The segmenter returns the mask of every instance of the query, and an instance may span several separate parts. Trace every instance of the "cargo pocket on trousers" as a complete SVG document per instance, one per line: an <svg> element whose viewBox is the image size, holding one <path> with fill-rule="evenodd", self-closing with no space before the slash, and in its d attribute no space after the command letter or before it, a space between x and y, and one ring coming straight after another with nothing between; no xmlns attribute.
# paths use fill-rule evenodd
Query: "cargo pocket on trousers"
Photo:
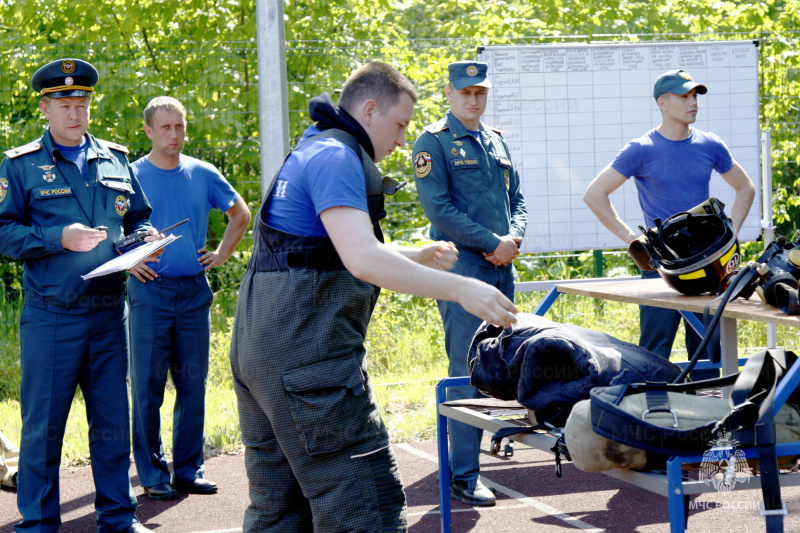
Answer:
<svg viewBox="0 0 800 533"><path fill-rule="evenodd" d="M315 455L336 452L375 436L381 426L377 405L372 402L365 388L364 377L356 360L350 357L322 361L287 371L283 376L284 387L288 395L291 414L298 432L302 437L306 451L311 455Z"/></svg>

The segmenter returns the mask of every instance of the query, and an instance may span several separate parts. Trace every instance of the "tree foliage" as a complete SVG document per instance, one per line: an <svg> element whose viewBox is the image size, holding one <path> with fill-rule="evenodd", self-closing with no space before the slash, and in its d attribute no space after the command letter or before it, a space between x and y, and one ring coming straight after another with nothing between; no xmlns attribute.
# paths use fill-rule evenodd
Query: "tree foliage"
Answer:
<svg viewBox="0 0 800 533"><path fill-rule="evenodd" d="M407 139L412 142L423 126L441 117L446 107L443 90L448 62L475 57L477 47L486 45L624 40L701 40L754 38L761 40L761 122L772 130L776 219L782 232L791 233L800 210L797 140L798 106L798 3L785 1L642 0L461 0L457 2L431 2L424 0L284 0L291 135L296 139L308 123L307 100L325 90L335 95L352 69L373 58L389 62L411 77L422 95ZM141 111L149 98L166 93L183 100L190 112L188 152L218 165L256 209L259 203L257 68L255 42L255 0L97 0L90 3L71 0L0 0L0 147L8 148L36 138L44 125L37 108L37 97L29 88L30 75L46 61L67 55L84 57L97 65L102 75L93 109L92 133L129 145L137 157L150 147L141 127ZM389 203L393 222L388 233L408 237L418 234L425 222L412 184ZM386 173L411 181L409 148L397 152L382 165ZM218 235L225 223L221 216L212 221L212 235Z"/></svg>

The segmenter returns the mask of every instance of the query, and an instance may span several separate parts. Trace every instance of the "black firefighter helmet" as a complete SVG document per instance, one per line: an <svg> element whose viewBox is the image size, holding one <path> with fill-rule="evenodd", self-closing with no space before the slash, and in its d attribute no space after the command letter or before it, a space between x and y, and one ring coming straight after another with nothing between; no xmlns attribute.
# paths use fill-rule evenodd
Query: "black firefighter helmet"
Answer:
<svg viewBox="0 0 800 533"><path fill-rule="evenodd" d="M674 289L686 295L696 295L706 293L718 294L724 290L726 277L737 268L740 260L740 250L735 227L724 211L724 204L714 197L687 211L675 214L662 223L660 219L655 219L656 228L641 228L643 235L632 242L628 250L636 265L643 270L657 270L662 278Z"/></svg>

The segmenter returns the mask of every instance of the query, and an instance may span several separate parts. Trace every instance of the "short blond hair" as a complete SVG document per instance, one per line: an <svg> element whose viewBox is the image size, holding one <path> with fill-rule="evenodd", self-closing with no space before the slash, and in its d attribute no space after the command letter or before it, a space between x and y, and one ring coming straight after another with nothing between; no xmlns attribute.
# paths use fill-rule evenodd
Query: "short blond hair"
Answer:
<svg viewBox="0 0 800 533"><path fill-rule="evenodd" d="M169 112L177 112L181 114L185 123L186 119L186 111L183 105L175 98L168 96L159 96L151 100L144 109L144 118L145 124L151 127L153 126L152 122L155 114L158 110L163 110Z"/></svg>

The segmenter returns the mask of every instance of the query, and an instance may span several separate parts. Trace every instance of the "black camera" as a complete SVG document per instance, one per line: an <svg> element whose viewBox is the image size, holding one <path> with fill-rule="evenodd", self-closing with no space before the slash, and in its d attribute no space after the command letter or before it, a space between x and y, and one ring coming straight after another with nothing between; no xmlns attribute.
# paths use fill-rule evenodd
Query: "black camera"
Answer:
<svg viewBox="0 0 800 533"><path fill-rule="evenodd" d="M748 299L755 291L764 303L780 309L788 315L800 315L800 304L798 300L798 288L800 288L800 247L799 241L789 241L785 236L779 236L775 241L771 242L756 262L750 274L741 280L733 293L733 298L740 297Z"/></svg>

